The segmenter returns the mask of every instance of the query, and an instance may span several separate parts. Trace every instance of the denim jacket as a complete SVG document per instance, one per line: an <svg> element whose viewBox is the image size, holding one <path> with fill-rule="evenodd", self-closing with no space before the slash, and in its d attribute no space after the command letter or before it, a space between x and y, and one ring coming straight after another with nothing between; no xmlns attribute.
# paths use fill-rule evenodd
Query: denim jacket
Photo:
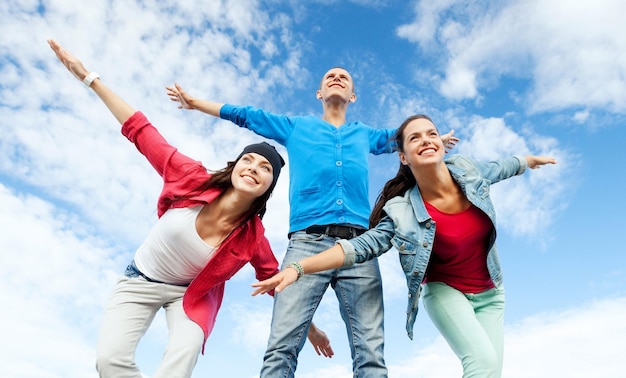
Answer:
<svg viewBox="0 0 626 378"><path fill-rule="evenodd" d="M398 252L401 265L406 277L408 289L408 300L406 330L409 338L413 339L413 327L418 310L418 302L421 292L421 287L430 258L436 230L436 225L425 208L419 189L415 186L407 191L404 195L392 198L384 206L385 216L376 227L354 239L338 241L345 253L344 266L348 266L377 257L394 247ZM526 158L519 156L484 163L475 161L460 155L454 155L444 161L454 180L458 183L470 202L487 214L494 226L494 230L490 238L487 265L493 283L497 287L502 286L502 275L495 242L496 236L495 227L496 223L494 208L489 195L490 184L524 173L527 167Z"/></svg>

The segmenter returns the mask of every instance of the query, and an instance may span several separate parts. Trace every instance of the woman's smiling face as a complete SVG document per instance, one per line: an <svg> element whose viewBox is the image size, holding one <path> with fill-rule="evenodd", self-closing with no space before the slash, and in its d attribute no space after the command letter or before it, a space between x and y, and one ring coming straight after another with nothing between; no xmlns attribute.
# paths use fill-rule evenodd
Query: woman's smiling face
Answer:
<svg viewBox="0 0 626 378"><path fill-rule="evenodd" d="M273 168L269 161L262 155L255 153L246 153L237 162L232 172L231 179L233 186L236 190L246 192L252 194L255 198L263 195L270 187L273 181Z"/></svg>
<svg viewBox="0 0 626 378"><path fill-rule="evenodd" d="M402 163L411 167L415 167L426 164L438 163L443 160L445 153L443 142L435 125L429 120L425 118L419 118L411 121L407 124L402 133L402 150L398 153Z"/></svg>

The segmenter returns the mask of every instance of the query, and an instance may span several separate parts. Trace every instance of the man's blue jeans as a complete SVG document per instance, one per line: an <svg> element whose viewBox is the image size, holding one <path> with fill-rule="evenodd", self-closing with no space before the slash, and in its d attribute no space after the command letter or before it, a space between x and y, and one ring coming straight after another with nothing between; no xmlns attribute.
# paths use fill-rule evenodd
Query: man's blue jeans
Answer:
<svg viewBox="0 0 626 378"><path fill-rule="evenodd" d="M307 274L275 296L270 335L260 378L282 378L293 377L296 369L298 355L304 345L312 318L329 284L333 287L339 302L339 308L346 327L353 363L354 378L387 378L387 369L384 362L384 344L382 283L377 258L373 260L347 268L331 270L314 274ZM323 251L335 245L337 238L318 234L308 234L304 232L294 232L292 236L283 263L283 268L294 262Z"/></svg>

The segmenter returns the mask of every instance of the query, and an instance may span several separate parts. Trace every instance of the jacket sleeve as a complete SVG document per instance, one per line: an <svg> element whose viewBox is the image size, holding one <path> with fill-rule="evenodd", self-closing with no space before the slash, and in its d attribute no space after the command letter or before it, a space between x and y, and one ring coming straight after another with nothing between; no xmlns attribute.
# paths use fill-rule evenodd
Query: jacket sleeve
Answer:
<svg viewBox="0 0 626 378"><path fill-rule="evenodd" d="M136 112L122 125L122 134L127 137L146 158L158 173L162 176L165 181L174 181L179 179L184 176L189 169L196 169L203 164L194 160L179 152L175 147L170 145L158 131L141 112Z"/></svg>
<svg viewBox="0 0 626 378"><path fill-rule="evenodd" d="M256 248L256 251L252 255L250 259L250 263L254 268L256 273L256 277L259 281L267 279L273 276L279 272L279 264L272 250L269 242L264 233L264 228L260 219L256 218L251 221L256 223L253 227L256 232L255 245L251 248Z"/></svg>
<svg viewBox="0 0 626 378"><path fill-rule="evenodd" d="M377 257L388 251L392 246L391 241L395 232L393 221L387 216L380 221L376 227L367 231L358 237L348 240L338 240L338 244L342 246L345 255L344 260L344 267L353 265L355 263L360 263Z"/></svg>
<svg viewBox="0 0 626 378"><path fill-rule="evenodd" d="M514 176L523 174L527 168L527 160L522 156L513 156L508 158L486 162L481 162L475 161L465 158L477 169L478 169L482 177L489 180L491 184L510 178Z"/></svg>

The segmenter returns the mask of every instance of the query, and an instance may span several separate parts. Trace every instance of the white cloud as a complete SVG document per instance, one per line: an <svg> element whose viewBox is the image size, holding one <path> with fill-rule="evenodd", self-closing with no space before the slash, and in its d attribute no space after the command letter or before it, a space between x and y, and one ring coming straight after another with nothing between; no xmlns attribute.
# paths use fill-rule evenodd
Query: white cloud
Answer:
<svg viewBox="0 0 626 378"><path fill-rule="evenodd" d="M417 1L415 7L415 12L418 18L414 23L402 25L397 29L397 35L412 42L418 42L424 47L428 46L435 37L438 28L440 24L441 17L440 13L459 1L457 0L445 0L436 2L424 1Z"/></svg>
<svg viewBox="0 0 626 378"><path fill-rule="evenodd" d="M252 355L260 356L264 353L270 331L270 324L272 315L271 306L263 308L256 305L246 305L239 303L228 308L227 310L234 319L235 326L232 330L232 341L248 351ZM261 297L256 298L260 301L266 302L262 295Z"/></svg>
<svg viewBox="0 0 626 378"><path fill-rule="evenodd" d="M516 155L539 155L556 157L557 165L549 165L533 170L529 169L522 175L497 183L491 187L491 194L496 210L499 231L505 231L539 240L547 236L541 233L563 209L567 202L562 200L570 189L564 183L564 177L575 165L575 158L567 152L559 148L556 139L536 134L529 129L520 133L514 130L500 118L487 118L475 117L468 121L463 133L463 140L458 147L458 152L480 161L489 161Z"/></svg>
<svg viewBox="0 0 626 378"><path fill-rule="evenodd" d="M503 376L509 378L539 378L562 377L575 378L598 377L617 377L622 375L626 364L622 356L623 352L621 342L626 336L626 326L621 318L626 309L626 297L601 300L560 312L537 314L518 323L505 327L505 351ZM445 378L461 375L461 364L441 337L437 337L431 344L417 347L415 351L409 351L400 363L395 363L389 366L390 376L401 378L415 377L430 378Z"/></svg>
<svg viewBox="0 0 626 378"><path fill-rule="evenodd" d="M586 110L575 112L573 116L572 115L572 120L577 123L583 123L587 121L589 119L590 115L590 111L586 109Z"/></svg>
<svg viewBox="0 0 626 378"><path fill-rule="evenodd" d="M498 85L498 79L508 76L532 81L532 89L524 95L531 111L548 111L572 107L585 106L623 113L626 109L625 61L626 41L618 37L626 32L626 26L619 17L626 12L626 3L616 0L603 0L592 2L551 1L547 3L539 0L527 1L516 0L505 4L449 1L432 7L431 2L421 1L416 4L416 20L398 28L398 35L420 45L427 52L442 55L444 77L440 83L441 94L453 99L476 98L480 93ZM446 18L442 19L442 13L446 11Z"/></svg>
<svg viewBox="0 0 626 378"><path fill-rule="evenodd" d="M116 251L106 246L106 242L90 234L73 215L56 209L48 203L32 196L21 196L0 185L0 227L3 231L0 240L0 248L3 252L0 258L0 291L7 307L0 325L5 340L11 340L11 348L5 349L0 357L4 372L12 376L88 376L93 370L94 336L101 306L114 279L114 268L120 264Z"/></svg>
<svg viewBox="0 0 626 378"><path fill-rule="evenodd" d="M626 312L626 297L604 299L582 304L580 307L558 312L537 314L516 325L507 328L506 339L506 359L504 375L508 377L554 377L559 376L576 378L593 376L602 377L619 377L626 367L620 342L626 335L626 327L619 314Z"/></svg>

